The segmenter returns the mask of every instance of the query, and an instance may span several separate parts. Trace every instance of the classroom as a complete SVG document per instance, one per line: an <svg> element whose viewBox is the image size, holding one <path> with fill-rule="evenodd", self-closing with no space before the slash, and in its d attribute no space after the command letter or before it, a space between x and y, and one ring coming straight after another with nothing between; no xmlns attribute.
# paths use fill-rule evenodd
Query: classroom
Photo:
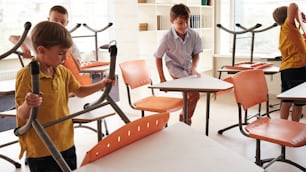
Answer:
<svg viewBox="0 0 306 172"><path fill-rule="evenodd" d="M0 0L0 172L69 171L214 171L252 171L285 172L306 171L306 110L304 106L306 99L306 56L306 35L304 31L306 20L306 3L302 0L147 0L112 1L104 0L57 0L48 2L40 0L16 1Z"/></svg>

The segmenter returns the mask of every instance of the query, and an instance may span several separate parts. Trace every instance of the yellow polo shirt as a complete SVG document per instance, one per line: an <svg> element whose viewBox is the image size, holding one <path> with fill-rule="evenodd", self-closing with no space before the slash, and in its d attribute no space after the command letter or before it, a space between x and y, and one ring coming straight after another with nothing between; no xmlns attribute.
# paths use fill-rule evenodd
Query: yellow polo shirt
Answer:
<svg viewBox="0 0 306 172"><path fill-rule="evenodd" d="M285 22L281 27L280 35L279 40L279 48L281 52L282 57L282 61L280 65L280 70L283 70L291 68L298 68L305 67L306 65L306 49L304 41L302 36L296 26L288 22L287 18Z"/></svg>
<svg viewBox="0 0 306 172"><path fill-rule="evenodd" d="M39 112L37 117L39 122L42 124L58 119L62 117L70 114L68 106L68 94L78 89L80 86L79 82L74 78L71 72L61 65L56 68L53 77L48 76L41 72L40 72L39 76L40 80L40 90L43 94L43 101L39 108ZM74 145L74 133L72 119L56 124L44 129L52 140L55 145L60 152L68 149ZM23 135L19 137L19 142L21 147L20 158L22 157L24 152L26 151L26 157L36 158L40 157L49 156L50 154L46 147L38 136L33 128L32 128ZM26 66L17 73L16 84L16 108L24 102L26 94L32 90L31 76L29 66ZM17 126L19 127L23 126L27 122L17 117Z"/></svg>

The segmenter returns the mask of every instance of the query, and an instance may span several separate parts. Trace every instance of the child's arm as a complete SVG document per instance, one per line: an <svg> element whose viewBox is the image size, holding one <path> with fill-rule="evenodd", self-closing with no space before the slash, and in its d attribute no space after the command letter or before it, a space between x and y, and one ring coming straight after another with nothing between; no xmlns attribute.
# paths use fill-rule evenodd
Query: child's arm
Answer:
<svg viewBox="0 0 306 172"><path fill-rule="evenodd" d="M162 58L156 58L156 65L158 72L160 80L160 82L165 82L166 81L163 70L163 63Z"/></svg>
<svg viewBox="0 0 306 172"><path fill-rule="evenodd" d="M190 74L200 76L200 73L198 73L197 68L199 60L199 54L195 54L197 55L193 55L192 60L192 65L190 69L189 68L189 72Z"/></svg>
<svg viewBox="0 0 306 172"><path fill-rule="evenodd" d="M31 52L30 50L25 43L26 42L22 43L21 47L19 48L21 48L23 53L22 56L25 58L32 58ZM16 44L20 38L20 36L16 35L11 35L9 38L10 42L13 42L11 43ZM29 38L25 38L27 39ZM27 41L29 40L25 40Z"/></svg>
<svg viewBox="0 0 306 172"><path fill-rule="evenodd" d="M110 79L106 77L107 78L105 78L98 82L94 83L90 85L82 86L77 90L73 93L78 97L85 97L98 91L105 87L107 83L111 83L114 81Z"/></svg>
<svg viewBox="0 0 306 172"><path fill-rule="evenodd" d="M287 15L287 19L288 19L290 23L294 24L295 23L295 19L301 26L305 17L304 14L300 12L298 5L295 3L291 3L288 7Z"/></svg>

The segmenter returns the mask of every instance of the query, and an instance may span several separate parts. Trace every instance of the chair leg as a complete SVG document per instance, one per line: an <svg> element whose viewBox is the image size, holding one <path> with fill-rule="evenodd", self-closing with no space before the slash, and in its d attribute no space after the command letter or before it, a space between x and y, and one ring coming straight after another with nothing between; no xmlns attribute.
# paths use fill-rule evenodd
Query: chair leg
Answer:
<svg viewBox="0 0 306 172"><path fill-rule="evenodd" d="M275 158L261 159L261 155L260 140L258 139L256 139L256 155L255 159L256 159L255 163L259 166L263 167L265 169L267 168L275 162L278 161L290 164L298 168L303 171L306 171L306 168L290 160L286 159L286 147L282 145L281 148L281 155ZM264 166L262 166L266 163L269 163Z"/></svg>
<svg viewBox="0 0 306 172"><path fill-rule="evenodd" d="M104 124L105 128L105 135L109 135L109 131L107 125L106 119L103 119Z"/></svg>
<svg viewBox="0 0 306 172"><path fill-rule="evenodd" d="M21 164L4 155L2 154L0 154L0 158L1 158L9 162L15 166L16 168L20 168L21 166ZM0 148L5 147L16 143L19 141L14 141L4 144L0 145Z"/></svg>
<svg viewBox="0 0 306 172"><path fill-rule="evenodd" d="M21 168L21 164L4 155L0 154L0 158L1 158L9 162L15 166L17 168Z"/></svg>

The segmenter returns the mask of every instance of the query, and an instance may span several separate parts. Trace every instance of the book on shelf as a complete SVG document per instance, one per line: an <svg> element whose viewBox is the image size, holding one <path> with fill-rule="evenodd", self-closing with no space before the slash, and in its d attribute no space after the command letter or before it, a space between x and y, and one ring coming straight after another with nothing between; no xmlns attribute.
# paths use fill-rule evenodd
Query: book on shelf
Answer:
<svg viewBox="0 0 306 172"><path fill-rule="evenodd" d="M161 30L161 16L159 15L157 15L157 30Z"/></svg>
<svg viewBox="0 0 306 172"><path fill-rule="evenodd" d="M191 15L190 20L190 27L193 28L198 28L202 27L201 24L201 16L199 15Z"/></svg>

